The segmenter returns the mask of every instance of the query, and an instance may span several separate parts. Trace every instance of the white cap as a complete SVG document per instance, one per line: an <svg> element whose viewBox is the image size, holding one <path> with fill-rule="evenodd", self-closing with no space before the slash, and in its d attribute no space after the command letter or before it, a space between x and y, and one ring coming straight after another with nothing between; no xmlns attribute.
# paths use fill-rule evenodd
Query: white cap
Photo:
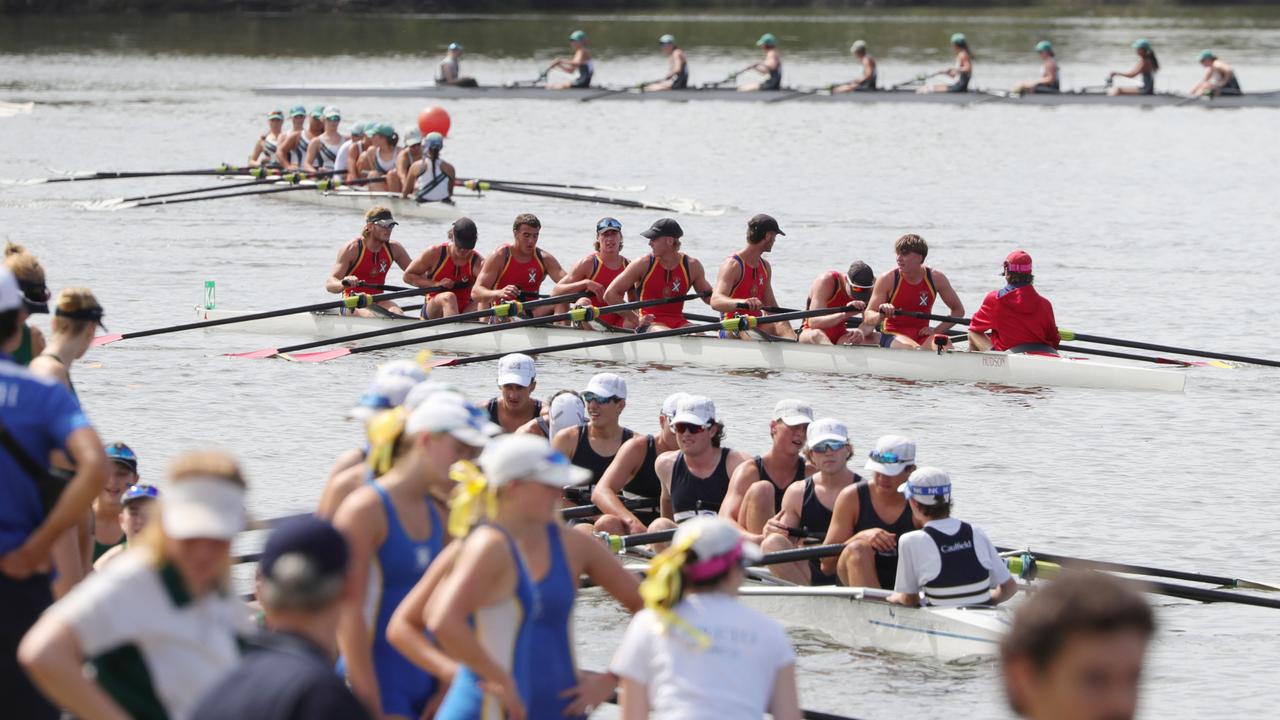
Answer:
<svg viewBox="0 0 1280 720"><path fill-rule="evenodd" d="M697 425L708 425L716 419L716 409L713 401L706 397L691 394L685 396L678 402L676 412L671 422L676 423L687 423Z"/></svg>
<svg viewBox="0 0 1280 720"><path fill-rule="evenodd" d="M583 393L591 393L606 398L614 398L627 399L627 386L622 377L612 373L600 373L592 376Z"/></svg>
<svg viewBox="0 0 1280 720"><path fill-rule="evenodd" d="M415 383L420 383L427 380L427 373L420 364L412 360L404 359L399 359L380 365L377 371L376 377L405 377L410 379Z"/></svg>
<svg viewBox="0 0 1280 720"><path fill-rule="evenodd" d="M909 500L913 499L923 505L935 505L938 497L945 501L949 503L951 496L951 479L947 472L939 468L926 466L918 468L909 475L908 480L899 485L898 491Z"/></svg>
<svg viewBox="0 0 1280 720"><path fill-rule="evenodd" d="M380 372L366 392L361 397L357 406L348 412L348 418L366 420L378 412L400 406L417 383L409 377L392 374L383 376Z"/></svg>
<svg viewBox="0 0 1280 720"><path fill-rule="evenodd" d="M676 415L679 403L690 394L683 392L676 392L666 397L663 402L661 412L669 421Z"/></svg>
<svg viewBox="0 0 1280 720"><path fill-rule="evenodd" d="M464 443L473 447L483 447L489 438L485 431L487 419L482 411L469 403L457 393L439 392L429 398L410 415L406 422L404 430L405 434L415 434L425 432L447 432Z"/></svg>
<svg viewBox="0 0 1280 720"><path fill-rule="evenodd" d="M850 52L857 52L861 50L865 51L867 46L865 41L861 40L857 40L852 43L850 48Z"/></svg>
<svg viewBox="0 0 1280 720"><path fill-rule="evenodd" d="M490 485L494 487L500 487L514 480L528 480L535 481L557 488L585 483L593 477L589 470L572 465L567 457L552 448L547 439L528 434L506 434L492 440L481 454L478 461Z"/></svg>
<svg viewBox="0 0 1280 720"><path fill-rule="evenodd" d="M721 517L704 516L693 518L681 524L673 536L672 543L679 546L690 537L694 538L690 547L696 558L693 562L684 564L683 571L693 580L711 579L723 574L733 563L750 564L760 560L762 556L761 550L756 544L745 541L736 525Z"/></svg>
<svg viewBox="0 0 1280 720"><path fill-rule="evenodd" d="M806 435L806 447L811 448L823 442L830 441L849 443L850 441L847 426L842 422L833 418L823 418L809 424Z"/></svg>
<svg viewBox="0 0 1280 720"><path fill-rule="evenodd" d="M905 437L894 435L886 435L878 439L864 467L867 470L877 472L889 476L900 474L907 466L915 463L916 449L915 442Z"/></svg>
<svg viewBox="0 0 1280 720"><path fill-rule="evenodd" d="M245 489L237 483L219 477L187 477L172 483L166 487L160 500L162 527L167 536L175 540L200 539L231 540L245 528L246 521L244 504Z"/></svg>
<svg viewBox="0 0 1280 720"><path fill-rule="evenodd" d="M803 401L792 399L785 399L778 402L774 408L772 419L781 421L788 426L794 426L812 423L814 419L814 412L811 406Z"/></svg>
<svg viewBox="0 0 1280 720"><path fill-rule="evenodd" d="M570 392L564 392L555 396L551 402L548 414L549 436L554 437L559 431L569 427L581 426L588 420L584 403L580 397Z"/></svg>
<svg viewBox="0 0 1280 720"><path fill-rule="evenodd" d="M23 294L14 275L7 267L0 265L0 312L9 312L24 307Z"/></svg>
<svg viewBox="0 0 1280 720"><path fill-rule="evenodd" d="M498 365L498 385L515 384L526 387L530 385L536 377L536 369L533 359L526 354L514 353L505 356L500 359Z"/></svg>
<svg viewBox="0 0 1280 720"><path fill-rule="evenodd" d="M405 398L402 404L406 411L411 413L430 397L439 393L452 393L465 401L465 395L453 384L445 381L435 380L428 380L414 385Z"/></svg>

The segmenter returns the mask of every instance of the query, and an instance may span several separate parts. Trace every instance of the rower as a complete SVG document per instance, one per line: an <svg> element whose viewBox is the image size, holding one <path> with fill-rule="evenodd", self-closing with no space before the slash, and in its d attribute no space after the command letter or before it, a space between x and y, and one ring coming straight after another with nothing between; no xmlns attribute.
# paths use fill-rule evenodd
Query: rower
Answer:
<svg viewBox="0 0 1280 720"><path fill-rule="evenodd" d="M671 297L681 297L692 292L705 293L702 301L707 302L711 289L701 262L679 251L683 230L673 218L661 218L640 234L647 239L651 252L629 265L607 288L604 299L604 305L616 305L624 302L627 295L633 288L638 288L640 301ZM683 315L684 300L620 313L626 323L639 331L672 329L686 326L690 323Z"/></svg>
<svg viewBox="0 0 1280 720"><path fill-rule="evenodd" d="M812 282L805 309L813 309L844 306L850 308L848 312L812 317L804 320L799 337L799 342L812 344L831 345L878 344L879 334L874 332L867 338L856 328L848 330L847 323L857 313L866 309L875 279L874 272L865 262L858 260L853 262L845 273L834 270L825 271Z"/></svg>
<svg viewBox="0 0 1280 720"><path fill-rule="evenodd" d="M863 480L842 490L836 498L829 527L823 544L845 544L839 557L824 557L820 564L821 571L828 575L837 574L840 584L851 587L892 588L897 570L897 543L900 536L915 529L913 516L905 498L897 489L915 469L916 443L904 437L887 434L878 439L864 468L872 473L870 480Z"/></svg>
<svg viewBox="0 0 1280 720"><path fill-rule="evenodd" d="M1033 285L1032 262L1030 255L1023 250L1015 250L1005 258L1003 272L1007 285L1002 289L988 293L970 321L968 336L970 351L985 351L992 350L1019 353L1031 352L1057 354L1060 338L1051 302L1039 295Z"/></svg>
<svg viewBox="0 0 1280 720"><path fill-rule="evenodd" d="M280 142L283 140L283 112L279 110L274 110L267 113L268 131L259 137L249 157L249 167L266 167L275 168L281 165L276 157Z"/></svg>
<svg viewBox="0 0 1280 720"><path fill-rule="evenodd" d="M1035 50L1041 59L1043 64L1041 76L1035 80L1020 82L1014 86L1013 92L1019 94L1051 94L1060 92L1060 71L1052 45L1049 40L1042 40L1035 46Z"/></svg>
<svg viewBox="0 0 1280 720"><path fill-rule="evenodd" d="M623 444L591 493L591 501L603 513L594 524L594 532L618 535L645 532L649 524L658 517L657 507L662 495L662 486L655 469L656 460L662 454L679 449L675 434L673 422L679 403L687 394L678 391L665 399L660 410L658 432L642 437L634 437ZM622 502L624 496L630 498L653 500L655 510L632 510Z"/></svg>
<svg viewBox="0 0 1280 720"><path fill-rule="evenodd" d="M579 292L590 292L589 296L578 300L576 304L580 306L604 306L603 298L608 287L626 268L630 262L621 252L623 245L622 227L620 221L611 217L604 217L597 222L594 252L582 258L573 267L554 287L551 294L555 296ZM609 313L597 318L599 322L614 328L629 328L626 319L618 313ZM635 295L633 290L629 295Z"/></svg>
<svg viewBox="0 0 1280 720"><path fill-rule="evenodd" d="M954 80L949 84L925 85L920 87L919 92L924 93L940 92L945 93L960 93L968 91L973 69L973 56L968 44L966 36L962 33L956 33L951 36L951 49L955 57L953 66L940 71L934 74L945 74Z"/></svg>
<svg viewBox="0 0 1280 720"><path fill-rule="evenodd" d="M550 439L563 429L585 425L588 421L586 406L579 392L572 389L561 389L553 394L547 402L542 404L542 411L531 420L520 426L516 433L533 435Z"/></svg>
<svg viewBox="0 0 1280 720"><path fill-rule="evenodd" d="M527 355L516 353L505 355L499 360L497 382L500 391L499 395L489 400L485 407L490 421L502 427L505 432L514 433L524 424L539 416L542 410L542 402L533 398L532 394L536 388L536 367L533 359Z"/></svg>
<svg viewBox="0 0 1280 720"><path fill-rule="evenodd" d="M120 498L121 510L115 523L122 531L121 542L113 546L94 561L94 570L98 571L127 550L129 542L137 542L155 513L155 502L159 495L158 490L154 485L140 483L129 486Z"/></svg>
<svg viewBox="0 0 1280 720"><path fill-rule="evenodd" d="M106 455L111 462L112 470L103 491L93 502L93 544L91 556L94 563L110 550L124 543L124 531L120 524L123 496L127 490L138 482L139 477L137 472L138 462L136 454L123 442L115 442L105 447Z"/></svg>
<svg viewBox="0 0 1280 720"><path fill-rule="evenodd" d="M765 524L766 535L761 546L766 553L798 548L806 538L824 537L829 529L838 495L863 479L847 467L854 451L846 425L837 419L823 418L808 425L805 450L815 471L802 482L790 485L783 497L779 513ZM771 565L771 572L778 577L800 585L836 585L836 575L824 573L817 558L806 561Z"/></svg>
<svg viewBox="0 0 1280 720"><path fill-rule="evenodd" d="M780 90L782 86L782 62L776 47L776 37L771 33L764 33L758 40L756 45L764 50L764 60L749 68L767 77L762 81L741 86L738 90L745 91L771 91Z"/></svg>
<svg viewBox="0 0 1280 720"><path fill-rule="evenodd" d="M981 528L951 516L951 478L945 471L934 467L919 467L897 488L908 501L915 523L922 528L906 533L898 541L898 564L894 592L887 601L910 606L920 606L922 594L925 605L948 607L1000 603L1014 597L1018 588L1004 561Z"/></svg>
<svg viewBox="0 0 1280 720"><path fill-rule="evenodd" d="M784 493L789 486L803 479L813 470L801 455L804 448L807 429L814 419L814 411L810 405L800 400L784 399L775 404L769 430L771 445L768 451L739 466L731 476L729 487L719 511L720 516L736 523L752 542L759 542L764 536L766 523L779 512Z"/></svg>
<svg viewBox="0 0 1280 720"><path fill-rule="evenodd" d="M771 283L772 277L771 266L762 256L772 250L777 236L785 234L772 216L762 213L754 216L748 221L745 247L725 260L718 273L716 287L709 304L726 318L741 314L757 317L766 316L776 311L777 303ZM797 336L789 323L771 323L761 322L758 329L781 338L794 340ZM745 338L744 333L733 333L736 337ZM731 335L722 330L722 337Z"/></svg>
<svg viewBox="0 0 1280 720"><path fill-rule="evenodd" d="M378 191L401 192L402 181L396 168L400 150L398 146L399 136L391 125L382 122L368 130L370 146L361 155L358 165L359 174L363 178L382 178L366 185L369 190Z"/></svg>
<svg viewBox="0 0 1280 720"><path fill-rule="evenodd" d="M3 251L3 266L13 274L21 291L25 315L49 314L48 300L52 297L47 285L44 269L37 258L20 245L7 241ZM47 344L44 333L29 321L22 322L20 330L20 341L16 349L11 352L11 358L18 366L27 366L33 358L42 354Z"/></svg>
<svg viewBox="0 0 1280 720"><path fill-rule="evenodd" d="M1220 59L1211 50L1202 50L1197 61L1207 70L1202 80L1193 87L1190 94L1194 96L1206 95L1211 97L1226 96L1238 96L1243 94L1236 75L1231 65Z"/></svg>
<svg viewBox="0 0 1280 720"><path fill-rule="evenodd" d="M309 143L303 165L305 169L318 173L334 168L339 149L345 141L344 136L338 130L341 120L341 113L339 109L331 106L323 110L324 131Z"/></svg>
<svg viewBox="0 0 1280 720"><path fill-rule="evenodd" d="M670 34L663 34L658 41L662 52L670 59L669 72L662 80L644 86L643 91L648 92L687 89L689 72L687 59L682 49L677 45L675 37Z"/></svg>
<svg viewBox="0 0 1280 720"><path fill-rule="evenodd" d="M423 155L423 139L420 129L412 128L406 134L404 138L404 150L396 155L396 169L401 179L402 185L406 182L409 175L409 171L412 164L422 159Z"/></svg>
<svg viewBox="0 0 1280 720"><path fill-rule="evenodd" d="M440 158L444 143L444 136L436 131L426 135L422 142L426 149L422 157L410 165L401 192L402 197L413 196L418 203L435 202L452 202L453 189L456 178L456 171L452 164Z"/></svg>
<svg viewBox="0 0 1280 720"><path fill-rule="evenodd" d="M877 63L874 57L869 54L866 42L862 40L857 40L850 46L850 52L861 66L862 75L849 83L833 87L830 92L837 94L850 92L873 91L878 90L877 83L878 74Z"/></svg>
<svg viewBox="0 0 1280 720"><path fill-rule="evenodd" d="M375 123L355 123L351 129L350 136L339 148L334 165L334 178L350 184L359 178L359 161L368 146L367 130L375 126Z"/></svg>
<svg viewBox="0 0 1280 720"><path fill-rule="evenodd" d="M666 530L694 517L717 515L728 491L731 477L740 465L751 462L751 458L744 452L720 446L724 431L724 424L717 419L714 402L704 396L688 395L680 400L672 420L679 450L664 452L655 462L655 470L662 487L662 516L651 523L649 531Z"/></svg>
<svg viewBox="0 0 1280 720"><path fill-rule="evenodd" d="M378 287L385 283L386 275L393 263L406 270L410 263L409 255L401 244L391 239L392 230L397 224L388 208L378 205L369 209L365 215L365 223L361 236L348 242L340 251L325 285L327 292L349 296L360 294L376 294L382 292ZM393 300L382 300L374 306L386 312L375 312L373 307L352 310L355 315L373 317L386 313L402 315L403 311Z"/></svg>
<svg viewBox="0 0 1280 720"><path fill-rule="evenodd" d="M1157 56L1149 40L1143 38L1134 42L1132 46L1139 58L1138 63L1127 72L1113 71L1108 74L1108 95L1153 95L1155 91L1154 78L1160 67ZM1116 77L1134 78L1141 75L1142 83L1139 87L1111 85L1112 80Z"/></svg>
<svg viewBox="0 0 1280 720"><path fill-rule="evenodd" d="M452 41L448 46L445 56L438 65L435 81L436 86L478 87L477 81L471 77L460 75L460 59L464 50L462 45Z"/></svg>
<svg viewBox="0 0 1280 720"><path fill-rule="evenodd" d="M537 297L544 279L550 277L553 282L560 282L566 273L555 257L537 246L541 228L541 221L532 213L523 213L515 217L512 227L513 242L499 247L485 259L475 283L473 294L482 308L501 303ZM548 315L554 310L551 306L542 306L532 311L535 316Z"/></svg>
<svg viewBox="0 0 1280 720"><path fill-rule="evenodd" d="M476 303L472 297L471 285L479 273L482 262L481 256L475 249L478 237L478 229L471 219L464 217L453 222L448 232L448 241L427 249L405 269L404 282L419 288L442 287L447 289L429 294L422 308L422 318L446 317L476 310Z"/></svg>
<svg viewBox="0 0 1280 720"><path fill-rule="evenodd" d="M308 114L304 106L295 106L290 112L294 128L279 145L277 157L284 171L306 170L304 163L308 155L311 141L324 132L324 106L316 106ZM306 127L301 127L301 121L306 121Z"/></svg>
<svg viewBox="0 0 1280 720"><path fill-rule="evenodd" d="M554 90L587 88L591 86L595 68L594 59L587 45L587 37L585 32L581 30L575 30L569 37L569 42L574 54L569 59L557 57L544 73L544 78L551 70L559 70L569 74L578 74L571 82L547 84L545 88Z"/></svg>
<svg viewBox="0 0 1280 720"><path fill-rule="evenodd" d="M931 328L927 320L897 315L895 311L904 310L929 313L936 299L940 297L947 306L952 316L959 317L965 315L963 305L946 276L923 264L929 250L926 241L918 235L909 234L901 237L895 242L897 268L880 276L875 284L859 330L866 339L876 330L882 319L880 346L901 349L932 349L931 338L946 337L946 333L955 323L946 322Z"/></svg>
<svg viewBox="0 0 1280 720"><path fill-rule="evenodd" d="M620 415L626 409L627 387L624 378L612 373L598 373L590 379L581 396L587 410L588 420L587 425L570 427L559 431L552 437L552 447L567 456L574 465L584 468L591 472L590 487L598 483L618 453L621 446L635 435L634 431L620 425Z"/></svg>

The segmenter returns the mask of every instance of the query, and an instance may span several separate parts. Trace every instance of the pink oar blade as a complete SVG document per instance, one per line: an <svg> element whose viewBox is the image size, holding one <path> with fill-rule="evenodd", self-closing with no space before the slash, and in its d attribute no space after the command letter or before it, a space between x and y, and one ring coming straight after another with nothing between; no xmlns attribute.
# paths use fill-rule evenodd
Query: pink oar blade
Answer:
<svg viewBox="0 0 1280 720"><path fill-rule="evenodd" d="M311 353L285 354L280 356L290 360L300 362L322 362L351 354L351 350L347 348L339 348L330 350Z"/></svg>
<svg viewBox="0 0 1280 720"><path fill-rule="evenodd" d="M278 354L278 350L274 348L263 349L241 353L230 353L224 355L230 357L236 357L252 359L263 359L273 357Z"/></svg>
<svg viewBox="0 0 1280 720"><path fill-rule="evenodd" d="M448 367L457 364L458 358L447 358L443 359L431 360L431 368L444 367Z"/></svg>
<svg viewBox="0 0 1280 720"><path fill-rule="evenodd" d="M98 346L113 343L123 339L123 334L110 334L108 335L104 335L96 336L91 343L91 346Z"/></svg>

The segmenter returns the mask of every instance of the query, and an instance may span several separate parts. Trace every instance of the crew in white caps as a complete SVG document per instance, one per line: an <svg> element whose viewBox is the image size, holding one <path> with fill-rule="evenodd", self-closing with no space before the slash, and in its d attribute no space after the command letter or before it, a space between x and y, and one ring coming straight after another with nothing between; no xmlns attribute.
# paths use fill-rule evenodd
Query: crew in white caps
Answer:
<svg viewBox="0 0 1280 720"><path fill-rule="evenodd" d="M759 718L767 712L776 720L800 720L795 679L795 651L779 622L740 603L736 597L747 564L760 559L760 548L743 540L733 523L714 517L693 519L676 530L671 547L653 560L642 588L647 606L633 618L610 664L610 671L620 678L622 717L707 718Z"/></svg>
<svg viewBox="0 0 1280 720"><path fill-rule="evenodd" d="M654 531L670 529L677 524L697 516L717 514L728 491L730 478L740 465L751 460L743 451L720 447L725 425L717 419L715 403L705 396L687 395L679 401L673 422L679 450L663 453L655 463L655 470L663 486L663 516L652 523L650 529Z"/></svg>
<svg viewBox="0 0 1280 720"><path fill-rule="evenodd" d="M666 452L678 450L673 421L679 402L688 395L682 392L670 394L664 401L658 417L659 427L657 433L634 437L622 445L612 462L592 491L591 500L604 514L596 521L594 531L615 535L645 532L648 526L659 516L658 507L663 490L655 468L658 457ZM628 498L652 500L652 506L646 509L630 508L622 501L625 494Z"/></svg>
<svg viewBox="0 0 1280 720"><path fill-rule="evenodd" d="M460 75L460 59L464 51L463 45L452 41L447 48L446 54L439 64L435 78L435 85L447 85L459 87L476 87L478 83L474 78Z"/></svg>
<svg viewBox="0 0 1280 720"><path fill-rule="evenodd" d="M878 90L877 84L878 72L876 59L868 52L866 41L857 39L850 47L850 52L853 57L860 65L862 73L859 77L845 84L834 86L830 90L834 94L850 92L871 91Z"/></svg>
<svg viewBox="0 0 1280 720"><path fill-rule="evenodd" d="M735 522L753 542L762 541L765 531L765 524L779 512L784 492L792 484L802 480L813 470L802 455L808 426L814 420L814 411L809 404L797 399L783 399L776 403L769 426L770 448L763 454L755 456L751 462L741 464L732 475L728 492L719 512L720 516Z"/></svg>
<svg viewBox="0 0 1280 720"><path fill-rule="evenodd" d="M420 203L442 201L450 203L457 174L453 165L441 158L445 138L440 132L430 132L423 138L422 143L425 149L421 158L410 165L404 181L401 196L406 198L412 196Z"/></svg>
<svg viewBox="0 0 1280 720"><path fill-rule="evenodd" d="M925 604L937 606L957 606L1003 602L1016 595L1017 585L995 547L981 529L951 516L952 502L952 483L949 474L941 469L927 466L916 469L897 489L907 499L916 522L923 528L904 534L899 540L896 581L889 601L911 606L921 605L921 592Z"/></svg>
<svg viewBox="0 0 1280 720"><path fill-rule="evenodd" d="M497 384L500 391L499 395L489 400L485 408L491 421L501 426L505 432L514 433L523 425L541 414L543 403L533 398L532 394L536 387L536 367L533 359L526 354L512 353L499 359Z"/></svg>
<svg viewBox="0 0 1280 720"><path fill-rule="evenodd" d="M620 425L620 416L626 406L627 390L626 382L619 376L613 373L598 373L591 378L581 396L587 411L588 420L585 426L570 427L559 431L552 438L552 446L570 458L574 465L585 468L592 473L591 486L599 481L617 454L622 444L631 439L635 433L631 430Z"/></svg>

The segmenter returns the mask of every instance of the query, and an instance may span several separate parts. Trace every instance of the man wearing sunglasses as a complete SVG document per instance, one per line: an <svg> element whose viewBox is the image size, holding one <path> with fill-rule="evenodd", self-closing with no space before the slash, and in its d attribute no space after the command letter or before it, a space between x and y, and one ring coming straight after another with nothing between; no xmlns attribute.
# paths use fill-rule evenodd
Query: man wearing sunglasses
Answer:
<svg viewBox="0 0 1280 720"><path fill-rule="evenodd" d="M758 543L763 540L766 522L779 512L784 492L790 485L803 479L813 470L801 455L805 445L807 429L815 417L812 407L801 400L785 399L776 403L770 424L771 447L764 454L755 456L752 462L742 464L732 475L728 492L720 509L720 516L733 522L746 534L748 541Z"/></svg>
<svg viewBox="0 0 1280 720"><path fill-rule="evenodd" d="M125 542L125 533L121 526L122 500L127 490L138 482L138 460L136 454L124 443L116 442L104 448L112 468L103 492L95 499L93 507L93 542L92 559L94 563L111 549Z"/></svg>
<svg viewBox="0 0 1280 720"><path fill-rule="evenodd" d="M586 425L566 428L558 432L553 439L552 446L570 459L574 465L587 469L592 473L591 486L598 483L616 456L622 444L631 439L635 433L631 430L620 425L619 418L626 406L627 388L625 381L618 375L611 373L600 373L591 378L582 394L582 399L586 405L588 420Z"/></svg>
<svg viewBox="0 0 1280 720"><path fill-rule="evenodd" d="M552 296L586 291L590 293L589 297L579 299L576 304L580 306L603 306L606 288L626 269L630 262L621 252L623 245L622 225L616 218L604 217L597 222L594 252L580 259L552 290ZM609 313L599 318L599 322L614 328L631 328L619 313ZM634 299L634 289L628 293L628 299Z"/></svg>
<svg viewBox="0 0 1280 720"><path fill-rule="evenodd" d="M406 271L412 262L406 249L399 242L392 240L392 231L398 224L389 208L376 204L365 213L365 224L360 236L346 243L340 251L325 284L326 291L347 296L358 294L376 294L382 291L377 288L385 283L387 273L393 264ZM402 315L404 311L393 301L382 301L377 305L387 313L379 313L369 308L354 309L354 315L375 317L389 313Z"/></svg>
<svg viewBox="0 0 1280 720"><path fill-rule="evenodd" d="M847 322L859 312L865 310L876 278L872 269L864 261L858 260L853 262L845 273L835 270L825 271L812 282L805 309L831 308L844 306L849 308L848 312L808 318L804 320L799 338L800 342L827 345L878 344L879 333L873 331L866 337L856 327L852 330L847 327Z"/></svg>
<svg viewBox="0 0 1280 720"><path fill-rule="evenodd" d="M674 528L678 524L694 517L717 515L727 493L731 476L742 463L750 462L750 456L743 452L720 446L724 427L717 419L714 402L704 396L688 395L679 402L673 423L679 449L662 454L655 463L655 469L662 486L662 517L651 523L650 530L657 531Z"/></svg>
<svg viewBox="0 0 1280 720"><path fill-rule="evenodd" d="M155 501L158 497L158 491L155 486L147 484L136 484L129 487L120 498L121 511L116 522L123 533L122 541L105 552L94 563L94 569L98 570L127 550L128 546L148 524L153 514Z"/></svg>
<svg viewBox="0 0 1280 720"><path fill-rule="evenodd" d="M821 573L836 574L840 583L846 586L891 589L895 580L898 559L897 548L898 538L916 528L910 507L898 488L915 469L916 446L912 440L899 436L887 435L879 438L864 468L872 473L871 477L842 490L836 499L824 544L844 544L845 548L838 557L823 558L820 564Z"/></svg>
<svg viewBox="0 0 1280 720"><path fill-rule="evenodd" d="M602 516L595 521L594 532L615 535L643 533L658 516L657 511L631 510L622 502L622 495L655 500L655 508L662 497L662 486L654 468L658 457L667 452L679 449L675 435L673 420L679 403L687 394L681 391L666 397L660 410L658 432L641 437L634 437L622 445L597 485L592 489L591 500L602 512Z"/></svg>

